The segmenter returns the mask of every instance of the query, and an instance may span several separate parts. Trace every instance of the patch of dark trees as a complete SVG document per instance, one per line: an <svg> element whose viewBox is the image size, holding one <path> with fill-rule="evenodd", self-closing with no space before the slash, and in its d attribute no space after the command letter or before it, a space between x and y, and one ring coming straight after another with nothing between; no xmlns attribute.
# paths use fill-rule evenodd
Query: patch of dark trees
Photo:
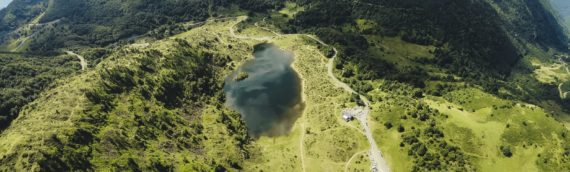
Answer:
<svg viewBox="0 0 570 172"><path fill-rule="evenodd" d="M389 37L398 36L404 41L421 45L429 45L437 47L432 53L436 58L428 59L420 58L414 62L427 66L438 66L449 71L451 75L461 77L460 81L479 86L488 92L507 98L512 98L534 103L544 98L554 100L563 103L551 91L528 95L518 94L502 95L498 92L502 88L518 92L509 81L511 71L520 66L519 61L526 52L526 43L536 44L544 48L552 48L559 49L566 47L565 38L559 32L560 26L555 23L550 12L536 0L526 1L495 1L504 8L513 9L517 18L512 21L503 20L487 2L462 0L389 0L379 1L365 0L357 2L353 1L336 1L319 0L315 1L297 1L309 6L281 28L286 33L300 32L316 34L324 41L336 47L341 53L336 63L337 69L349 71L343 72L344 77L359 79L386 79L406 83L418 88L424 88L426 81L457 81L451 77L437 77L431 76L423 69L419 67L406 67L402 69L396 69L394 64L386 61L367 51L372 45L366 40L367 36L385 36ZM346 29L347 26L356 26L355 19L366 19L377 23L378 27L361 31L354 29ZM352 64L357 66L358 71L351 71L345 67ZM534 84L533 91L540 87L550 87L546 85ZM520 9L528 7L528 11Z"/></svg>
<svg viewBox="0 0 570 172"><path fill-rule="evenodd" d="M437 1L417 1L413 0L401 1L388 0L380 2L370 2L378 5L367 5L346 1L337 1L333 4L322 1L311 2L311 7L298 15L294 20L290 21L290 28L283 28L287 32L293 32L298 31L315 33L325 41L344 47L345 58L351 61L357 61L363 65L371 65L385 62L373 61L371 55L366 53L369 46L364 36L368 35L399 36L405 41L422 45L433 45L439 47L434 53L436 60L427 63L433 63L449 69L462 76L472 72L483 72L498 75L508 75L510 71L510 66L516 63L520 56L506 35L500 27L500 23L493 17L495 12L483 3L468 1L455 1L451 0ZM378 28L367 30L368 33L348 32L342 30L341 26L346 24L355 26L354 21L359 18L364 18L380 24ZM414 78L407 76L399 76L391 79L408 80L414 85L421 86ZM393 76L380 72L390 68L377 69L379 75L383 77ZM415 75L423 72L417 70L408 74ZM419 80L423 80L424 75L418 75ZM398 70L396 73L407 73ZM355 54L360 51L363 54ZM370 66L369 68L378 68Z"/></svg>
<svg viewBox="0 0 570 172"><path fill-rule="evenodd" d="M11 121L17 117L23 107L30 102L36 99L41 92L52 87L55 80L67 76L74 74L79 68L79 64L75 63L74 58L66 56L59 56L55 57L45 56L34 56L18 54L2 54L0 60L0 132L10 125Z"/></svg>
<svg viewBox="0 0 570 172"><path fill-rule="evenodd" d="M446 116L431 108L427 105L418 103L411 110L401 116L399 120L406 121L414 123L414 125L409 125L399 124L396 128L392 122L397 122L395 121L383 123L387 130L395 130L400 133L402 133L402 140L399 146L408 151L408 155L414 158L414 163L412 167L412 171L437 171L444 170L463 171L468 171L473 170L474 167L470 163L470 158L464 154L461 149L445 139L445 135L437 123L435 118L446 118Z"/></svg>
<svg viewBox="0 0 570 172"><path fill-rule="evenodd" d="M223 111L222 104L225 96L221 90L223 86L223 81L216 80L218 69L225 66L231 60L195 47L185 40L177 39L178 44L172 48L173 52L167 56L156 50L141 51L133 50L129 54L136 54L142 57L136 59L139 65L127 67L122 66L106 67L99 72L101 79L98 86L86 91L86 97L92 104L93 108L88 108L80 121L81 129L85 129L80 138L69 140L63 145L58 147L58 152L52 157L74 157L78 160L86 161L86 165L76 164L71 160L48 159L42 168L50 169L54 165L59 170L92 170L89 161L92 157L90 149L83 154L79 152L66 152L67 148L72 148L84 146L91 147L95 143L102 145L106 148L116 150L139 149L145 149L148 141L157 139L163 133L169 139L174 140L171 144L172 149L193 150L197 152L204 150L202 142L207 138L202 132L203 126L197 116L206 104L217 105L221 110L218 121L226 126L235 137L237 145L244 150L250 139L238 113ZM121 100L128 94L132 98L157 103L149 105L145 104L141 111L133 111L123 115L131 116L134 121L125 123L138 128L134 139L127 139L124 129L120 128L102 133L99 129L107 125L108 117L122 112L116 110L118 103L131 100ZM164 170L169 171L175 168L171 165L160 161L152 162L150 166L143 166L141 160L129 159L127 164L111 164L113 169L120 171L125 170L159 171ZM240 162L233 162L226 166L218 164L219 169L241 169ZM121 51L115 56L124 56L125 51ZM162 70L170 70L172 73L164 74ZM87 139L94 135L98 135L97 139ZM187 130L178 126L189 126ZM128 107L135 109L140 109L140 107Z"/></svg>

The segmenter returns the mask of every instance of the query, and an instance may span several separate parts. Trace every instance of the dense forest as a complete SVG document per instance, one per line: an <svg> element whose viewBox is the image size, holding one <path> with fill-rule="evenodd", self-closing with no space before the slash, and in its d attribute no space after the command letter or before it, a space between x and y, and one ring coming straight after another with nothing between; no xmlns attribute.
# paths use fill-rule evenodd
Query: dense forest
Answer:
<svg viewBox="0 0 570 172"><path fill-rule="evenodd" d="M19 26L42 14L37 23L47 23L57 21L54 27L45 27L39 30L30 44L28 50L34 52L49 52L63 47L86 46L104 46L122 40L135 38L144 34L153 29L185 21L201 21L211 17L218 17L222 11L237 7L254 11L264 11L270 9L277 9L281 7L281 1L253 0L242 0L236 1L222 0L200 1L180 1L176 0L152 1L89 0L85 1L63 0L50 0L48 5L48 0L37 0L31 1L15 0L14 4L0 13L0 33L13 31ZM7 34L2 34L5 40Z"/></svg>
<svg viewBox="0 0 570 172"><path fill-rule="evenodd" d="M333 3L326 1L301 1L309 7L281 26L283 31L289 33L297 32L314 33L326 42L334 43L341 51L341 57L337 60L336 68L343 70L343 77L352 78L356 88L367 87L364 83L357 82L363 80L386 79L410 84L419 88L426 88L426 92L433 93L431 88L427 88L426 83L439 81L465 82L483 87L487 91L498 94L501 88L505 88L516 94L504 95L511 98L537 103L545 99L550 99L565 105L569 102L560 101L557 95L550 92L556 88L547 85L532 84L534 88L522 92L512 85L520 82L509 79L514 70L533 71L533 66L520 66L521 61L535 46L544 51L551 49L562 52L567 52L567 36L556 18L544 4L549 2L539 0L487 1L439 0L417 1L413 0L399 1L386 0L388 1L340 1ZM436 47L431 53L435 58L415 58L413 62L397 67L403 65L384 60L390 53L380 48L384 55L365 50L376 49L379 42L371 41L370 37L399 37L404 41L415 44ZM449 76L432 76L425 66L434 66L448 71ZM350 66L358 66L353 69L365 69L352 71ZM569 106L562 105L567 111ZM358 27L367 24L364 29Z"/></svg>
<svg viewBox="0 0 570 172"><path fill-rule="evenodd" d="M2 130L9 126L9 123L16 118L19 112L22 107L36 98L41 92L54 86L54 82L59 78L75 74L80 65L75 61L75 57L69 56L61 56L53 57L20 55L16 54L0 54L0 130Z"/></svg>
<svg viewBox="0 0 570 172"><path fill-rule="evenodd" d="M537 42L546 47L553 47L563 50L566 45L565 39L558 37L564 35L554 23L549 23L549 19L554 19L544 11L535 11L541 10L538 1L522 1L513 5L502 2L498 5L507 6L539 6L532 9L531 13L526 13L521 10L513 10L514 15L523 15L515 21L505 22L497 17L497 13L488 3L481 1L456 1L452 0L444 1L437 0L419 2L410 0L406 1L357 2L343 1L336 3L330 3L314 1L306 2L311 4L310 8L299 14L289 24L285 30L290 32L294 31L313 32L317 34L324 40L338 44L344 48L344 57L352 59L361 56L370 56L370 54L356 54L369 47L365 37L370 35L389 36L400 36L405 41L422 45L433 45L437 47L434 53L436 61L430 62L449 69L453 72L462 76L479 80L479 77L508 75L512 66L521 58L522 54L510 39L507 31L522 35L519 39L529 42ZM379 25L365 30L352 32L342 29L344 25L355 25L356 19L366 19ZM506 30L502 28L505 24L510 27ZM544 22L544 24L533 25L537 22ZM523 20L529 17L533 20ZM380 72L385 70L379 68Z"/></svg>

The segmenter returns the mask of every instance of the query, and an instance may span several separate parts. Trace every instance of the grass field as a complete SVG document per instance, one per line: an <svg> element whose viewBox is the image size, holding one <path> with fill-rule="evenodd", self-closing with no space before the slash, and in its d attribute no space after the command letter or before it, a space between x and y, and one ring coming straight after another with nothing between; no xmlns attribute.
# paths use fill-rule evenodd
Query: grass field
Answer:
<svg viewBox="0 0 570 172"><path fill-rule="evenodd" d="M471 158L476 171L563 171L570 167L568 157L564 152L568 150L564 145L570 144L570 140L566 135L567 129L542 109L536 106L505 100L483 92L477 89L463 89L451 92L441 97L428 96L420 101L444 116L433 118L443 130L447 142L459 147L465 155ZM382 97L383 101L375 102L372 116L376 122L373 126L380 146L393 170L398 171L410 171L415 160L410 157L406 148L401 147L402 134L393 129L387 129L383 124L390 121L394 127L401 124L406 127L406 131L411 128L425 130L426 125L400 118L410 110L409 104L413 104L414 100L393 95L379 94L373 95ZM505 156L501 150L502 146L509 147L512 152L512 157Z"/></svg>
<svg viewBox="0 0 570 172"><path fill-rule="evenodd" d="M560 169L567 169L568 165L563 154L550 154L554 152L563 152L565 148L558 143L569 143L569 139L560 138L561 134L566 131L564 127L540 108L533 105L523 104L500 99L475 89L465 89L452 92L446 97L449 101L436 98L425 99L430 106L449 116L446 122L447 127L445 133L461 147L471 156L478 161L478 169L482 171L538 171ZM505 157L500 150L500 146L511 146L513 157ZM555 164L542 163L538 160L541 155L550 155Z"/></svg>
<svg viewBox="0 0 570 172"><path fill-rule="evenodd" d="M402 41L400 37L389 37L371 36L367 36L368 41L372 46L368 51L375 56L392 63L401 68L406 66L410 66L419 65L413 60L422 59L433 59L433 54L429 53L436 48L432 46L425 46L409 43Z"/></svg>
<svg viewBox="0 0 570 172"><path fill-rule="evenodd" d="M278 12L281 14L286 15L286 17L290 18L294 18L297 13L304 11L304 7L300 6L297 4L293 2L288 1L286 2L285 3L285 7Z"/></svg>

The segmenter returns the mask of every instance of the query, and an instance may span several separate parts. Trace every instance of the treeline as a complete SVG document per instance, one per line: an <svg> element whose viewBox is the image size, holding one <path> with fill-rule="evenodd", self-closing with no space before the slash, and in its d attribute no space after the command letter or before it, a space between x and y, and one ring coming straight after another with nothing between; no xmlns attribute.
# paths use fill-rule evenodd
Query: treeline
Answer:
<svg viewBox="0 0 570 172"><path fill-rule="evenodd" d="M183 1L175 0L153 1L146 0L140 1L100 0L74 1L76 0L52 0L48 7L28 15L17 15L17 21L21 23L27 22L26 16L33 17L39 16L40 12L45 11L45 14L40 18L39 23L44 23L58 21L54 27L46 27L42 29L35 35L29 47L29 51L42 52L49 52L63 47L84 46L95 46L108 45L117 41L131 38L144 34L153 29L186 21L201 21L211 17L218 17L223 14L222 10L229 8L233 5L237 5L243 9L255 11L265 11L271 9L277 9L282 7L282 1L256 0L241 0L237 1L225 0L195 1ZM34 11L27 9L30 5L27 3L20 3L11 6L2 12L17 10L21 8L29 13ZM5 16L0 22L10 22ZM5 31L11 31L8 27Z"/></svg>
<svg viewBox="0 0 570 172"><path fill-rule="evenodd" d="M215 69L211 68L212 58L212 54L201 54L197 56L187 49L182 49L173 55L172 59L165 64L161 64L156 60L163 55L159 52L155 50L144 52L145 56L138 61L142 64L139 69L131 69L127 67L120 66L111 68L104 68L100 73L102 80L102 88L94 92L88 94L89 99L97 103L114 102L106 99L127 92L136 91L146 99L150 100L153 99L157 100L169 108L180 108L183 103L198 102L207 102L207 100L201 98L214 95L215 91L220 89L219 85L216 81L216 77L214 75ZM164 68L171 69L173 72L167 75L161 76L159 80L150 77ZM106 109L112 109L113 106L107 106ZM152 86L153 88L143 87L145 86Z"/></svg>
<svg viewBox="0 0 570 172"><path fill-rule="evenodd" d="M464 82L481 87L486 91L503 97L522 100L533 103L538 103L542 100L548 99L563 103L554 95L555 88L532 81L509 81L512 71L527 71L518 61L528 53L528 45L535 45L545 50L549 48L564 52L566 37L559 32L560 27L553 19L550 13L539 0L526 1L520 0L496 1L440 0L420 1L416 0L354 1L296 1L305 6L305 10L296 15L294 19L288 21L287 25L281 24L282 30L287 33L304 32L318 35L322 40L335 46L340 52L339 60L334 63L346 79L362 80L385 79L409 84L418 88L424 88L430 81L455 82ZM375 46L375 42L368 42L367 38L372 36L389 37L399 37L404 41L415 44L434 46L435 50L429 51L435 58L415 58L410 60L415 64L396 68L397 64L383 60L383 55L369 53L371 48L389 55L389 52ZM433 67L442 69L446 76L431 76L427 70ZM357 20L366 20L370 26L361 30L358 26ZM513 86L518 84L528 85L523 92ZM500 93L499 89L506 89L514 94L507 95ZM501 9L509 12L503 13L496 12ZM425 91L437 95L437 91ZM360 87L357 81L355 87Z"/></svg>
<svg viewBox="0 0 570 172"><path fill-rule="evenodd" d="M558 23L564 21L557 21L555 15L557 15L555 10L550 8L550 1L546 0L510 0L506 1L494 1L490 2L502 9L513 9L511 10L503 10L504 15L499 15L505 28L515 35L514 39L521 41L522 43L529 42L533 43L545 51L550 48L559 51L568 52L568 37L564 32L563 23ZM521 51L528 52L524 49L524 45L518 45Z"/></svg>
<svg viewBox="0 0 570 172"><path fill-rule="evenodd" d="M431 108L427 105L410 99L403 107L407 110L397 120L384 122L384 127L388 130L394 130L401 134L402 139L399 146L407 151L407 155L413 158L414 163L410 171L474 171L475 169L469 156L465 155L464 151L453 143L453 140L446 139L442 126L439 124L442 119L446 119L448 117Z"/></svg>
<svg viewBox="0 0 570 172"><path fill-rule="evenodd" d="M11 121L16 118L22 107L36 98L38 94L52 86L54 81L60 78L71 75L80 70L79 65L75 58L70 56L61 56L49 57L2 54L0 60L0 131L8 127Z"/></svg>
<svg viewBox="0 0 570 172"><path fill-rule="evenodd" d="M433 0L427 1L408 0L402 1L387 1L375 2L359 1L361 2L340 1L331 4L324 1L310 1L311 7L298 15L294 20L290 21L290 28L283 28L287 32L299 31L316 33L323 39L340 45L344 47L348 45L355 47L360 51L367 49L368 45L363 37L367 35L396 36L401 36L402 40L422 45L433 45L438 47L435 63L445 68L458 67L471 71L480 71L495 72L499 74L508 74L512 65L517 62L520 56L505 33L500 27L501 23L495 17L495 12L485 3L477 1L457 1L451 0L437 1ZM365 33L341 30L343 25L355 25L355 19L364 19L379 23L377 27L368 29ZM452 68L455 73L462 74L461 69ZM371 54L364 54L365 58L370 58Z"/></svg>

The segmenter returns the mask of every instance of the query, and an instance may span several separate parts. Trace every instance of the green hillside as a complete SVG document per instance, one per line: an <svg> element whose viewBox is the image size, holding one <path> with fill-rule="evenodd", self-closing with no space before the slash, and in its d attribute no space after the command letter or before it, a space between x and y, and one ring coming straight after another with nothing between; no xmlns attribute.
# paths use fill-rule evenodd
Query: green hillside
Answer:
<svg viewBox="0 0 570 172"><path fill-rule="evenodd" d="M373 169L381 171L570 171L570 100L568 96L570 85L568 38L553 7L545 0L299 0L212 0L206 1L152 0L15 0L9 7L0 11L0 171L369 171ZM252 60L258 44L270 43L294 55L293 69L301 80L302 114L291 121L291 126L272 125L290 130L279 136L253 135L245 124L245 117L228 104L233 97L224 92L225 81L244 82L257 77L240 70ZM262 84L248 89L256 91L269 86Z"/></svg>
<svg viewBox="0 0 570 172"><path fill-rule="evenodd" d="M70 170L109 169L153 170L184 169L189 170L240 169L244 157L247 157L247 144L251 141L246 135L239 115L226 109L220 109L224 98L220 91L224 75L228 74L234 59L239 59L238 54L218 51L221 45L206 42L191 44L187 40L208 39L215 35L202 34L205 27L200 30L195 30L171 40L159 41L145 48L135 48L127 47L114 53L93 69L80 75L64 79L59 86L45 92L21 112L21 116L13 122L12 126L3 132L0 143L1 147L3 170L16 169L25 171L32 170ZM241 49L245 55L248 49L247 45L236 44L235 47ZM204 45L213 45L209 51Z"/></svg>

